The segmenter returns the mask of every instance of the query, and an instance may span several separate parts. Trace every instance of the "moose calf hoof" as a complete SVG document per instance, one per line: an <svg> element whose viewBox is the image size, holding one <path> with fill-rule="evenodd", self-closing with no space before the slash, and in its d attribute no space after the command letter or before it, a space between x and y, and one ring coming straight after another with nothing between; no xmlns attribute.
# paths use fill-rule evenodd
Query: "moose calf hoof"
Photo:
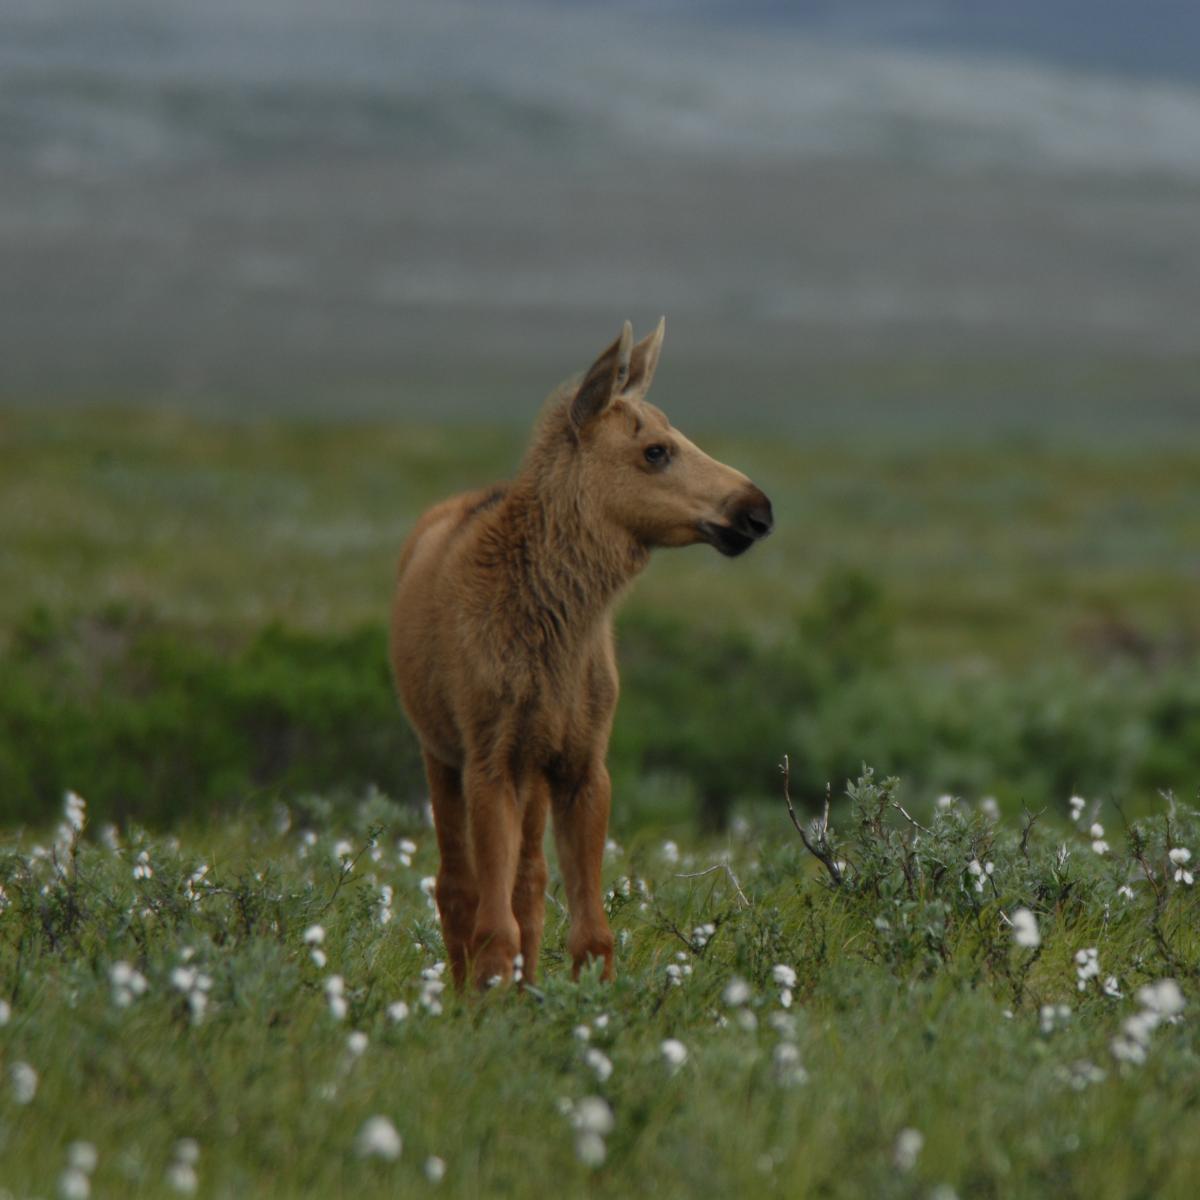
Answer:
<svg viewBox="0 0 1200 1200"><path fill-rule="evenodd" d="M518 936L502 932L482 936L478 934L474 940L476 948L472 956L474 981L481 991L493 986L510 983L514 973L514 960L519 950Z"/></svg>
<svg viewBox="0 0 1200 1200"><path fill-rule="evenodd" d="M577 939L571 938L568 946L573 962L572 977L577 980L582 969L593 961L599 960L604 963L600 978L604 981L610 981L615 977L614 964L614 940L610 930Z"/></svg>

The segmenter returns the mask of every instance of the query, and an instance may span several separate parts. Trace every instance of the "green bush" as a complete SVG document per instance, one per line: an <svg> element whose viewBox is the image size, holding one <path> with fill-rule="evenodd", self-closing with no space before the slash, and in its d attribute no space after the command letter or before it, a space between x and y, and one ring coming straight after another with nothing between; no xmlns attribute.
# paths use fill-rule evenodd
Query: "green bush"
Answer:
<svg viewBox="0 0 1200 1200"><path fill-rule="evenodd" d="M702 825L720 829L738 801L778 794L777 762L790 754L794 795L808 806L855 774L865 758L920 793L995 794L1007 808L1064 801L1071 792L1129 802L1135 811L1163 787L1191 797L1200 785L1200 687L1191 671L1127 663L1089 669L1066 658L1025 674L994 668L957 671L896 660L887 600L869 577L837 571L822 583L781 640L765 644L743 630L709 631L674 618L634 611L622 618L617 633L623 685L609 754L622 826L677 822L681 803L695 802ZM285 794L360 794L372 784L403 803L425 795L417 746L395 702L382 627L319 635L270 625L246 642L166 626L145 613L111 610L70 620L35 611L18 627L0 659L0 823L41 820L69 787L87 795L98 817L160 825Z"/></svg>

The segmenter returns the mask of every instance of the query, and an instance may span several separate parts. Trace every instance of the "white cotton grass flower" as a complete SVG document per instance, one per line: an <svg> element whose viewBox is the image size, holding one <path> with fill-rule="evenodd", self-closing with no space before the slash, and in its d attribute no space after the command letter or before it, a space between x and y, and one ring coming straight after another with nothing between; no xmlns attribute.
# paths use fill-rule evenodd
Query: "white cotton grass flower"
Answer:
<svg viewBox="0 0 1200 1200"><path fill-rule="evenodd" d="M109 976L112 989L112 1001L119 1008L129 1007L135 999L144 994L148 988L148 982L144 976L127 962L119 961L112 964L109 970Z"/></svg>
<svg viewBox="0 0 1200 1200"><path fill-rule="evenodd" d="M196 1167L199 1160L199 1143L193 1138L183 1138L176 1142L173 1149L173 1159L166 1171L166 1179L169 1186L176 1192L182 1195L192 1195L197 1191L199 1182Z"/></svg>
<svg viewBox="0 0 1200 1200"><path fill-rule="evenodd" d="M67 1156L68 1166L85 1174L90 1175L95 1171L98 1161L97 1149L93 1143L85 1141L74 1141L67 1146Z"/></svg>
<svg viewBox="0 0 1200 1200"><path fill-rule="evenodd" d="M369 1118L360 1129L356 1143L358 1155L365 1158L376 1157L389 1161L395 1161L401 1156L404 1141L392 1122L385 1116L377 1115Z"/></svg>
<svg viewBox="0 0 1200 1200"><path fill-rule="evenodd" d="M575 1142L576 1155L583 1164L596 1169L603 1164L606 1158L607 1150L605 1139L616 1126L611 1108L603 1098L589 1095L572 1105L568 1103L564 1110L569 1117L576 1133Z"/></svg>
<svg viewBox="0 0 1200 1200"><path fill-rule="evenodd" d="M1013 925L1013 941L1021 947L1028 950L1036 949L1042 942L1042 935L1038 929L1038 920L1028 908L1018 908L1009 919L1009 923Z"/></svg>
<svg viewBox="0 0 1200 1200"><path fill-rule="evenodd" d="M68 790L64 796L64 817L67 825L76 837L83 832L86 822L86 801L75 792Z"/></svg>
<svg viewBox="0 0 1200 1200"><path fill-rule="evenodd" d="M428 1182L438 1184L444 1179L446 1171L446 1162L439 1156L429 1156L424 1165L424 1173Z"/></svg>
<svg viewBox="0 0 1200 1200"><path fill-rule="evenodd" d="M195 1193L198 1187L198 1177L195 1168L187 1163L179 1162L173 1162L168 1167L166 1173L166 1180L169 1186L176 1192L183 1195L191 1195Z"/></svg>
<svg viewBox="0 0 1200 1200"><path fill-rule="evenodd" d="M342 1020L347 1016L348 1006L344 993L345 989L343 977L335 974L327 977L324 984L325 994L330 1013L336 1021Z"/></svg>
<svg viewBox="0 0 1200 1200"><path fill-rule="evenodd" d="M735 976L728 983L724 989L722 995L723 1002L729 1007L736 1008L746 1004L752 995L749 983L739 977Z"/></svg>
<svg viewBox="0 0 1200 1200"><path fill-rule="evenodd" d="M369 1039L367 1033L360 1031L353 1031L348 1035L347 1042L347 1048L351 1055L356 1058L361 1057L367 1049L369 1044Z"/></svg>
<svg viewBox="0 0 1200 1200"><path fill-rule="evenodd" d="M86 1173L74 1167L68 1167L59 1175L58 1186L58 1194L61 1200L88 1200L91 1190L90 1179Z"/></svg>
<svg viewBox="0 0 1200 1200"><path fill-rule="evenodd" d="M1130 900L1134 899L1134 892L1132 887L1128 884L1122 884L1117 889L1117 895L1126 900Z"/></svg>
<svg viewBox="0 0 1200 1200"><path fill-rule="evenodd" d="M1094 978L1098 979L1100 974L1100 968L1098 960L1098 948L1092 947L1079 950L1075 956L1078 990L1085 991L1090 980Z"/></svg>
<svg viewBox="0 0 1200 1200"><path fill-rule="evenodd" d="M914 1128L906 1128L901 1130L896 1139L893 1150L893 1162L896 1168L903 1172L910 1172L915 1166L924 1144L924 1135L918 1130Z"/></svg>
<svg viewBox="0 0 1200 1200"><path fill-rule="evenodd" d="M1135 1065L1143 1064L1147 1058L1151 1034L1162 1023L1174 1023L1178 1021L1185 1005L1183 994L1175 980L1167 978L1137 989L1136 998L1142 1009L1122 1021L1122 1034L1111 1042L1111 1052L1118 1060Z"/></svg>
<svg viewBox="0 0 1200 1200"><path fill-rule="evenodd" d="M581 1024L574 1027L572 1033L574 1038L582 1042L589 1042L591 1035L591 1028L586 1024Z"/></svg>
<svg viewBox="0 0 1200 1200"><path fill-rule="evenodd" d="M948 793L937 796L936 803L936 808L940 811L946 812L955 806L956 799L953 795Z"/></svg>
<svg viewBox="0 0 1200 1200"><path fill-rule="evenodd" d="M688 1058L688 1050L682 1041L674 1038L668 1038L661 1043L660 1050L669 1068L673 1071L677 1070L685 1064Z"/></svg>
<svg viewBox="0 0 1200 1200"><path fill-rule="evenodd" d="M595 1047L589 1047L584 1053L584 1060L595 1073L599 1082L604 1083L610 1078L613 1072L613 1065L608 1056Z"/></svg>
<svg viewBox="0 0 1200 1200"><path fill-rule="evenodd" d="M413 860L418 848L416 843L408 838L402 838L398 843L397 850L398 860L403 867L411 867Z"/></svg>
<svg viewBox="0 0 1200 1200"><path fill-rule="evenodd" d="M381 925L388 925L393 919L392 905L394 896L394 889L389 885L385 884L380 886L380 896L378 904L378 920Z"/></svg>
<svg viewBox="0 0 1200 1200"><path fill-rule="evenodd" d="M150 860L149 852L143 848L138 854L132 871L132 875L135 880L147 880L153 877L154 872Z"/></svg>
<svg viewBox="0 0 1200 1200"><path fill-rule="evenodd" d="M422 981L418 999L420 1004L430 1015L437 1016L442 1014L443 1010L441 998L445 988L445 984L442 978L445 968L445 962L439 962L430 967L422 970Z"/></svg>
<svg viewBox="0 0 1200 1200"><path fill-rule="evenodd" d="M1085 799L1077 795L1073 795L1069 800L1072 821L1077 824L1082 818L1087 803Z"/></svg>
<svg viewBox="0 0 1200 1200"><path fill-rule="evenodd" d="M353 845L349 840L341 839L334 844L333 851L333 857L341 866L346 867L350 865L353 858L353 853L354 849Z"/></svg>
<svg viewBox="0 0 1200 1200"><path fill-rule="evenodd" d="M1184 847L1175 847L1170 850L1168 856L1170 861L1175 867L1174 880L1187 886L1192 886L1194 882L1194 874L1187 866L1191 859L1191 851Z"/></svg>
<svg viewBox="0 0 1200 1200"><path fill-rule="evenodd" d="M213 985L212 977L193 966L181 965L173 969L170 978L172 985L186 997L189 1007L193 1024L199 1024L203 1019L208 1003L208 995ZM190 953L185 956L185 961L191 957Z"/></svg>
<svg viewBox="0 0 1200 1200"><path fill-rule="evenodd" d="M1041 937L1036 917L1032 911L1025 907L1020 907L1014 911L1010 919L1014 942L1020 947L1030 949L1037 948L1041 943Z"/></svg>
<svg viewBox="0 0 1200 1200"><path fill-rule="evenodd" d="M1186 1004L1181 990L1175 980L1168 978L1138 989L1136 996L1137 1000L1146 1009L1154 1012L1162 1018L1170 1019L1179 1016Z"/></svg>
<svg viewBox="0 0 1200 1200"><path fill-rule="evenodd" d="M1071 1009L1065 1004L1047 1004L1042 1005L1039 1012L1040 1027L1043 1034L1049 1035L1057 1028L1069 1021L1071 1017Z"/></svg>
<svg viewBox="0 0 1200 1200"><path fill-rule="evenodd" d="M716 930L716 924L709 922L696 927L693 931L691 937L691 941L694 948L698 950L703 949L715 934Z"/></svg>
<svg viewBox="0 0 1200 1200"><path fill-rule="evenodd" d="M663 841L660 853L665 863L669 865L675 865L679 863L680 859L680 853L677 843L671 840Z"/></svg>
<svg viewBox="0 0 1200 1200"><path fill-rule="evenodd" d="M773 1066L780 1083L785 1086L796 1086L807 1082L809 1075L801 1063L799 1049L790 1041L780 1041L775 1047L772 1056Z"/></svg>
<svg viewBox="0 0 1200 1200"><path fill-rule="evenodd" d="M306 944L310 946L318 946L323 945L326 937L326 931L322 925L318 924L312 924L306 928L303 935L303 939Z"/></svg>
<svg viewBox="0 0 1200 1200"><path fill-rule="evenodd" d="M22 1061L14 1062L10 1070L10 1078L12 1097L15 1103L23 1106L32 1103L36 1095L39 1081L37 1072L29 1063Z"/></svg>
<svg viewBox="0 0 1200 1200"><path fill-rule="evenodd" d="M1103 855L1109 852L1110 848L1109 843L1104 839L1105 829L1100 823L1096 822L1091 825L1089 831L1089 835L1092 839L1092 851L1098 855Z"/></svg>
<svg viewBox="0 0 1200 1200"><path fill-rule="evenodd" d="M410 1014L409 1004L401 1000L390 1003L387 1007L387 1015L390 1021L397 1024L402 1022L407 1019Z"/></svg>

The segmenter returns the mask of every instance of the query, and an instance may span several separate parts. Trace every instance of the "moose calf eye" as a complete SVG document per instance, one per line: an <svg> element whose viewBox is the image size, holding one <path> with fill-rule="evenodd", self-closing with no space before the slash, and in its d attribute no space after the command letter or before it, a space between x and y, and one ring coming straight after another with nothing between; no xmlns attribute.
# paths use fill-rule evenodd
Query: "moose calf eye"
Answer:
<svg viewBox="0 0 1200 1200"><path fill-rule="evenodd" d="M647 463L656 466L664 464L668 459L668 452L665 446L659 444L655 444L647 447L644 452L644 457Z"/></svg>

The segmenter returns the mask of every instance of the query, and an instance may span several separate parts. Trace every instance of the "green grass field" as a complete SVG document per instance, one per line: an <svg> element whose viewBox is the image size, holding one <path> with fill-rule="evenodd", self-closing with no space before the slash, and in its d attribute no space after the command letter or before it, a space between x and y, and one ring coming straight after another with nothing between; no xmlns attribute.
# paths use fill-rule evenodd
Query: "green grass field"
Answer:
<svg viewBox="0 0 1200 1200"><path fill-rule="evenodd" d="M413 749L390 694L383 632L395 554L414 515L436 497L511 473L522 446L512 429L206 421L171 412L25 411L0 413L0 1197L451 1195L958 1197L1191 1197L1200 1167L1200 911L1190 876L1200 854L1199 501L1200 451L1106 440L1072 448L1017 439L950 445L697 438L754 477L774 497L779 532L737 563L700 548L661 555L635 587L619 624L624 691L611 756L616 791L607 877L621 972L615 985L570 981L555 874L538 993L457 997L443 984L441 939L426 887L438 864ZM803 820L832 783L833 860L846 864L840 887L804 849L781 801L778 763L787 752ZM60 825L66 788L89 799L84 832ZM905 780L899 791L868 778L844 793L865 762ZM1040 942L1020 945L1021 908L1031 912Z"/></svg>
<svg viewBox="0 0 1200 1200"><path fill-rule="evenodd" d="M0 1178L8 1196L82 1195L70 1145L86 1141L94 1152L93 1194L243 1196L540 1196L546 1193L601 1196L1192 1197L1200 1164L1200 1051L1194 1012L1200 939L1196 891L1168 851L1200 846L1200 812L1174 806L1128 831L1089 808L1072 827L1064 810L1024 830L965 804L902 816L888 788L864 779L831 842L845 882L834 888L791 830L783 806L718 843L683 849L648 836L610 847L605 866L621 971L615 985L569 981L557 879L551 887L543 977L537 992L458 997L447 986L426 877L436 869L432 832L378 795L337 813L317 804L161 840L136 829L81 842L68 824L54 840L8 839L1 854L0 976L7 982L0 1039ZM1098 853L1088 827L1099 814L1112 848Z"/></svg>

